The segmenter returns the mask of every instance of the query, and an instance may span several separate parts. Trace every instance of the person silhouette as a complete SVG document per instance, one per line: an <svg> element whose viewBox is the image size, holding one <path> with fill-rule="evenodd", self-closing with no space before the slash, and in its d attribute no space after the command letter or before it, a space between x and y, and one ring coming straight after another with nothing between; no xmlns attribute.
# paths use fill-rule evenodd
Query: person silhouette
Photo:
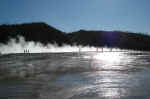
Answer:
<svg viewBox="0 0 150 99"><path fill-rule="evenodd" d="M25 48L24 53L26 53L26 49Z"/></svg>
<svg viewBox="0 0 150 99"><path fill-rule="evenodd" d="M25 48L24 53L27 53L27 49L26 50Z"/></svg>
<svg viewBox="0 0 150 99"><path fill-rule="evenodd" d="M98 48L97 46L96 52L98 52Z"/></svg>

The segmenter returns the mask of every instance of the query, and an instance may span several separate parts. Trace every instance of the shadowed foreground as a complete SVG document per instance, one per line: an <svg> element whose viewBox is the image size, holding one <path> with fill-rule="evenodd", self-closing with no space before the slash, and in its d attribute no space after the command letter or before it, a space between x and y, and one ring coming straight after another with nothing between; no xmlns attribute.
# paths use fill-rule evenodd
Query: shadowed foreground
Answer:
<svg viewBox="0 0 150 99"><path fill-rule="evenodd" d="M150 62L150 52L108 52L100 53L92 52L88 53L84 53L71 53L39 54L16 54L0 56L0 68L1 72L0 91L0 98L5 99L65 99L136 99L150 99L149 91L150 93L150 70L149 66Z"/></svg>

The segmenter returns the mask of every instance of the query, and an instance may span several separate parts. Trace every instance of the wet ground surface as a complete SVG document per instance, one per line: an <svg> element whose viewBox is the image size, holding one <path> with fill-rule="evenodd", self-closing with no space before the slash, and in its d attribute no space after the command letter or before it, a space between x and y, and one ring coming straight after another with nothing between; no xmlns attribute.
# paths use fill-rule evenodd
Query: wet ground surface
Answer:
<svg viewBox="0 0 150 99"><path fill-rule="evenodd" d="M86 52L88 53L75 53L41 54L29 54L31 55L17 54L0 56L0 65L1 70L5 70L8 75L17 75L20 77L25 77L25 79L20 79L16 78L1 80L0 83L0 99L150 99L150 67L149 69L150 63L150 52L105 52L101 53L91 52L92 53ZM9 70L6 69L9 68Z"/></svg>

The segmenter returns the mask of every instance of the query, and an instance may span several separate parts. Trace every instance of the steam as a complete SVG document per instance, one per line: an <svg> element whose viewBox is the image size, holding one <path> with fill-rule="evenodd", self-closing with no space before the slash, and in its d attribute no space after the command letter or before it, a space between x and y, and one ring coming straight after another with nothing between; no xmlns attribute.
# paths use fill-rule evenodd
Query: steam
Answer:
<svg viewBox="0 0 150 99"><path fill-rule="evenodd" d="M39 42L30 41L29 43L29 41L25 41L24 37L20 36L18 36L19 42L18 40L18 43L16 39L10 39L7 44L0 44L0 52L3 54L18 53L24 53L24 50L29 50L30 53L47 53L52 52L50 53L61 52L78 52L81 47L82 49L80 50L85 51L95 51L96 49L97 48L86 46L87 47L79 46L73 45L75 46L68 45L64 45L61 47L60 47L56 44L47 44L46 46Z"/></svg>

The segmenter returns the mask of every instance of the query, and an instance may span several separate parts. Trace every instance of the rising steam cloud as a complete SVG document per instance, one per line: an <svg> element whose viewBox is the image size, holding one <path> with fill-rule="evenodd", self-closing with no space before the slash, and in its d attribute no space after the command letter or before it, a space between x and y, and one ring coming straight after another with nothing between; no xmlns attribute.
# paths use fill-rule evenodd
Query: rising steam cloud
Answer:
<svg viewBox="0 0 150 99"><path fill-rule="evenodd" d="M78 49L82 47L82 51L95 51L95 49L96 48L87 46L86 47L80 46L73 45L75 46L68 45L65 45L64 43L64 45L60 47L56 44L47 44L46 46L39 42L29 41L25 41L24 37L20 36L18 36L18 40L19 39L17 43L17 40L12 38L12 39L9 40L7 44L0 44L0 51L2 54L17 53L24 53L24 49L25 51L26 49L30 51L30 53L41 53L56 52L76 52L80 50Z"/></svg>

